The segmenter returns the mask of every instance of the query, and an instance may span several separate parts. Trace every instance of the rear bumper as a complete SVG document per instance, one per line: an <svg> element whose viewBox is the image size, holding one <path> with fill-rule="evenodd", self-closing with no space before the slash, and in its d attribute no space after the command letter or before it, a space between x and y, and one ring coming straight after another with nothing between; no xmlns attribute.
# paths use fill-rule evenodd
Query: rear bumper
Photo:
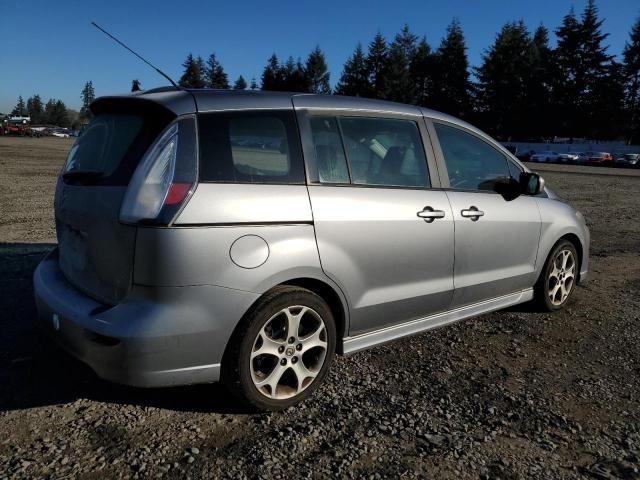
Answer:
<svg viewBox="0 0 640 480"><path fill-rule="evenodd" d="M62 347L92 368L100 377L115 382L134 386L153 387L213 382L218 381L220 376L220 365L226 345L238 321L259 295L255 293L208 285L185 287L153 287L135 286L126 300L114 306L106 306L81 293L66 280L58 266L57 250L53 250L40 264L34 274L34 288L40 323Z"/></svg>

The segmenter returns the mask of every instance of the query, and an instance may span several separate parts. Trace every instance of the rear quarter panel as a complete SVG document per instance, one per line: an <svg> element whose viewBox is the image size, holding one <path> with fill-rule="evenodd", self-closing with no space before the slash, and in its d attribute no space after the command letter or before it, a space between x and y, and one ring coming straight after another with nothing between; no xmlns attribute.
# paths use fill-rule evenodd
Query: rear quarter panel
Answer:
<svg viewBox="0 0 640 480"><path fill-rule="evenodd" d="M273 225L213 226L158 229L154 228L139 228L135 257L134 282L139 285L158 286L179 286L212 285L260 293L264 292L273 286L290 279L305 277L317 278L323 276L316 245L313 225L308 224L286 225ZM236 240L247 236L256 236L264 240L268 248L268 255L264 263L253 268L245 268L238 265L231 258L230 250ZM246 252L248 258L252 252Z"/></svg>
<svg viewBox="0 0 640 480"><path fill-rule="evenodd" d="M349 311L345 297L337 285L323 272L318 252L308 191L306 185L210 184L199 184L195 194L170 228L138 228L136 241L134 275L134 284L153 287L217 286L260 294L279 284L295 279L312 279L319 280L330 286L340 298L345 315ZM267 255L264 261L258 261L250 268L240 266L237 257L232 258L232 246L248 235L251 239L240 252L245 259L252 259ZM237 312L236 322L243 316L244 312Z"/></svg>

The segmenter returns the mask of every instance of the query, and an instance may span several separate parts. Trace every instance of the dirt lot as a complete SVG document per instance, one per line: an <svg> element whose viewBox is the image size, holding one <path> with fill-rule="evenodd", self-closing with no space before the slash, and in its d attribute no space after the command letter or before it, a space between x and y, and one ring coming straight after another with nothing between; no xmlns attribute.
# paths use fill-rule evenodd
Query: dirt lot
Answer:
<svg viewBox="0 0 640 480"><path fill-rule="evenodd" d="M279 414L249 414L238 409L218 385L155 390L137 390L112 385L95 378L91 371L35 335L31 274L42 255L55 241L51 207L54 181L70 142L59 139L0 138L0 430L0 478L108 478L112 477L225 478L581 478L640 479L640 216L638 212L640 177L544 171L548 184L585 214L592 232L591 282L577 290L573 303L560 314L536 314L519 309L492 314L345 358L338 358L326 385L304 404Z"/></svg>

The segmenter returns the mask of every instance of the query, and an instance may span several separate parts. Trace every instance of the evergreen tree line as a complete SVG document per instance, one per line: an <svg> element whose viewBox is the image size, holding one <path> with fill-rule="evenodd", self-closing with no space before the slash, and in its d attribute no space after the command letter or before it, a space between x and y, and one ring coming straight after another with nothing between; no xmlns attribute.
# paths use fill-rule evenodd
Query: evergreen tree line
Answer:
<svg viewBox="0 0 640 480"><path fill-rule="evenodd" d="M45 104L40 95L36 94L28 98L26 103L21 95L19 96L16 105L10 113L11 116L30 116L32 125L45 124L68 128L67 127L79 128L82 124L88 120L90 114L89 110L89 106L95 98L95 92L92 82L88 80L85 84L81 92L82 106L80 112L69 109L62 100L56 99L49 99Z"/></svg>
<svg viewBox="0 0 640 480"><path fill-rule="evenodd" d="M602 31L603 23L594 0L590 0L578 16L571 8L554 32L557 47L550 48L550 31L542 24L531 33L522 21L506 23L483 54L481 64L473 69L469 66L465 37L460 23L454 19L437 47L432 47L425 37L414 34L406 25L390 41L378 32L365 49L360 43L346 61L336 86L332 91L325 55L317 45L304 61L290 57L282 63L274 53L264 66L259 85L254 77L249 84L241 74L232 84L214 52L206 60L190 53L183 64L184 70L179 82L185 88L252 89L348 95L389 100L429 107L470 121L501 140L545 140L557 137L572 139L624 139L632 143L640 143L640 18L634 23L619 62L608 51L607 34ZM45 105L36 94L26 102L20 97L12 114L30 114L34 123L51 123L65 126L72 122L63 101L51 99ZM87 81L81 95L83 105L78 120L83 122L88 116L88 106L95 96L92 83ZM141 90L140 81L132 80L131 91Z"/></svg>
<svg viewBox="0 0 640 480"><path fill-rule="evenodd" d="M531 33L522 21L505 23L483 55L481 64L473 69L469 66L465 37L460 23L454 19L437 47L432 47L424 36L419 37L406 26L389 41L379 32L365 48L359 43L345 64L334 90L330 86L330 75L323 52L317 46L304 61L290 57L282 63L274 53L268 60L261 75L260 89L347 95L384 99L429 107L470 121L502 140L543 140L555 137L599 139L623 139L640 144L640 18L635 22L619 62L610 54L595 1L590 0L579 16L572 8L553 32L556 38L556 48L549 45L550 31L542 24ZM232 86L220 62L213 53L207 60L188 54L180 84L189 88L225 88L246 89L248 85L241 75ZM249 88L258 89L257 81L253 79Z"/></svg>
<svg viewBox="0 0 640 480"><path fill-rule="evenodd" d="M71 125L72 119L64 102L58 99L50 99L45 103L40 96L36 94L24 101L23 97L19 96L16 106L11 112L11 116L30 116L32 124L48 124L66 127Z"/></svg>

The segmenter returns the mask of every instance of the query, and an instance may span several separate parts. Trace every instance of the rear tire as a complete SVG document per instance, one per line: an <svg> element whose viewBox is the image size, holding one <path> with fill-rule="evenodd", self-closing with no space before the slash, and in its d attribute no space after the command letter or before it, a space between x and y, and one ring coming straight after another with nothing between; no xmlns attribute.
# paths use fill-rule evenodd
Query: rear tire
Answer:
<svg viewBox="0 0 640 480"><path fill-rule="evenodd" d="M285 409L302 401L311 395L322 382L328 371L334 356L336 341L335 323L331 310L322 298L307 289L289 286L278 286L263 296L245 316L234 333L223 359L221 380L230 392L250 407L260 410L273 411Z"/></svg>
<svg viewBox="0 0 640 480"><path fill-rule="evenodd" d="M579 271L579 265L577 252L574 245L567 240L560 240L554 247L546 260L545 265L537 282L534 288L534 302L542 311L555 311L563 308L566 304L574 291Z"/></svg>

